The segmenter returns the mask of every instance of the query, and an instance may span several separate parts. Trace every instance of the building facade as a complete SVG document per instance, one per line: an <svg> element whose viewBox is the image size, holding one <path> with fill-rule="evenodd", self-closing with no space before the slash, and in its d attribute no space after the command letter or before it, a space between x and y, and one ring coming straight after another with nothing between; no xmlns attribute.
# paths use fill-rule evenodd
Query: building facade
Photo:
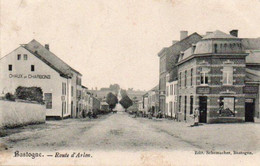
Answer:
<svg viewBox="0 0 260 166"><path fill-rule="evenodd" d="M168 117L175 119L176 119L177 115L177 85L178 81L169 81L169 75L167 75L166 90L166 112L165 116Z"/></svg>
<svg viewBox="0 0 260 166"><path fill-rule="evenodd" d="M185 50L192 46L192 44L196 43L201 40L202 37L198 34L194 33L188 36L188 32L186 31L181 31L180 34L180 41L173 41L172 45L170 47L166 47L161 50L158 54L159 58L160 58L159 69L159 108L164 115L166 114L166 81L166 76L169 72L169 80L172 81L176 81L177 79L176 74L177 76L177 66L176 66L179 56L180 52Z"/></svg>
<svg viewBox="0 0 260 166"><path fill-rule="evenodd" d="M30 87L34 86L42 88L44 100L46 104L46 114L47 118L51 117L60 118L66 118L71 116L71 110L70 112L72 98L71 89L73 85L72 77L74 72L80 73L73 69L68 65L61 60L55 55L50 51L49 45L42 46L40 43L35 40L33 40L27 44L24 44L2 58L0 60L0 76L1 82L0 86L1 96L8 92L10 92L14 94L17 87L20 86Z"/></svg>
<svg viewBox="0 0 260 166"><path fill-rule="evenodd" d="M252 109L253 105L257 107L259 99L259 90L254 88L247 88L247 83L246 79L247 75L246 68L246 57L250 54L246 52L242 39L237 37L237 31L235 30L230 32L230 35L220 31L216 31L207 35L200 41L196 44L194 44L189 48L180 54L178 64L178 120L183 121L189 121L193 119L193 113L195 108L199 108L199 122L204 123L233 122L241 122L248 121L246 117L250 116L251 119L257 116L255 109ZM245 89L251 89L251 92L255 94L253 101L252 98L247 98L248 91ZM249 101L251 104L246 105ZM251 85L257 87L259 86L253 85Z"/></svg>

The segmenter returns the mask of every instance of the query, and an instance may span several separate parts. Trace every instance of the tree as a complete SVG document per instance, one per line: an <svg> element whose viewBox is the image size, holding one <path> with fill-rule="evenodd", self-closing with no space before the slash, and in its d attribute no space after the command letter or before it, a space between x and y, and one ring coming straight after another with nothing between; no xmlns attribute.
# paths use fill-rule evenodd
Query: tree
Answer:
<svg viewBox="0 0 260 166"><path fill-rule="evenodd" d="M117 98L114 94L110 92L110 93L107 94L106 102L109 104L109 107L111 110L115 108L116 104L118 103L118 99Z"/></svg>
<svg viewBox="0 0 260 166"><path fill-rule="evenodd" d="M126 95L124 96L123 96L119 103L127 110L129 107L133 105L133 103L131 99Z"/></svg>

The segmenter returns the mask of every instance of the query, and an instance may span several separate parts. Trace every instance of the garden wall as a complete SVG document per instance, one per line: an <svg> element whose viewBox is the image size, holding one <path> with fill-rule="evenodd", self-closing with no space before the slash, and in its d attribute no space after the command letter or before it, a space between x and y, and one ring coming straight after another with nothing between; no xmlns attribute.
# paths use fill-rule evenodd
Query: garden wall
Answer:
<svg viewBox="0 0 260 166"><path fill-rule="evenodd" d="M13 127L39 123L45 123L46 118L46 114L45 105L38 104L34 103L22 102L16 102L10 101L0 100L0 128L5 127Z"/></svg>

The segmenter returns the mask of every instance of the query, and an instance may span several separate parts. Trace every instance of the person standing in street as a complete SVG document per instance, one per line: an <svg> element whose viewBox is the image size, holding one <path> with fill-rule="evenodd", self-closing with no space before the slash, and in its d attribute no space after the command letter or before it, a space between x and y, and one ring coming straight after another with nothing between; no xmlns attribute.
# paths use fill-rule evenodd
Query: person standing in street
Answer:
<svg viewBox="0 0 260 166"><path fill-rule="evenodd" d="M194 113L194 125L192 126L198 126L199 120L199 109L200 108L196 107Z"/></svg>

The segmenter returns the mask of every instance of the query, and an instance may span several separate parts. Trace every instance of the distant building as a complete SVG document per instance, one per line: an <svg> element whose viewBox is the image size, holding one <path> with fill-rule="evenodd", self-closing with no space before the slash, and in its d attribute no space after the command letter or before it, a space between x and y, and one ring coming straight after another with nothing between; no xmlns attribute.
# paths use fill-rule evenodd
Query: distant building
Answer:
<svg viewBox="0 0 260 166"><path fill-rule="evenodd" d="M158 54L159 58L160 58L159 77L159 91L160 95L159 102L159 108L165 116L166 108L165 110L166 104L166 95L165 97L166 89L166 76L168 72L169 74L169 81L173 81L177 80L177 66L176 66L179 56L180 52L185 50L192 46L192 44L196 44L197 42L201 40L202 37L198 34L194 33L188 36L188 32L186 31L181 31L180 34L180 41L173 41L172 45L170 47L166 47L161 50Z"/></svg>
<svg viewBox="0 0 260 166"><path fill-rule="evenodd" d="M159 85L156 86L147 92L148 96L148 110L152 112L154 114L158 113L159 109Z"/></svg>
<svg viewBox="0 0 260 166"><path fill-rule="evenodd" d="M43 91L43 95L46 105L46 114L47 118L55 117L56 118L64 118L74 116L76 108L80 106L78 105L80 98L76 98L75 91L81 89L81 74L77 71L64 62L53 53L51 52L48 43L44 46L35 40L33 40L27 44L23 44L13 51L0 59L0 78L1 82L0 86L0 90L1 96L8 92L14 93L16 88L19 86L31 87L34 86L40 87Z"/></svg>
<svg viewBox="0 0 260 166"><path fill-rule="evenodd" d="M175 81L169 81L169 75L167 75L166 78L167 82L166 80L166 109L165 116L168 117L176 119L177 117L177 111L178 113L177 108L177 85L178 81L177 80Z"/></svg>

